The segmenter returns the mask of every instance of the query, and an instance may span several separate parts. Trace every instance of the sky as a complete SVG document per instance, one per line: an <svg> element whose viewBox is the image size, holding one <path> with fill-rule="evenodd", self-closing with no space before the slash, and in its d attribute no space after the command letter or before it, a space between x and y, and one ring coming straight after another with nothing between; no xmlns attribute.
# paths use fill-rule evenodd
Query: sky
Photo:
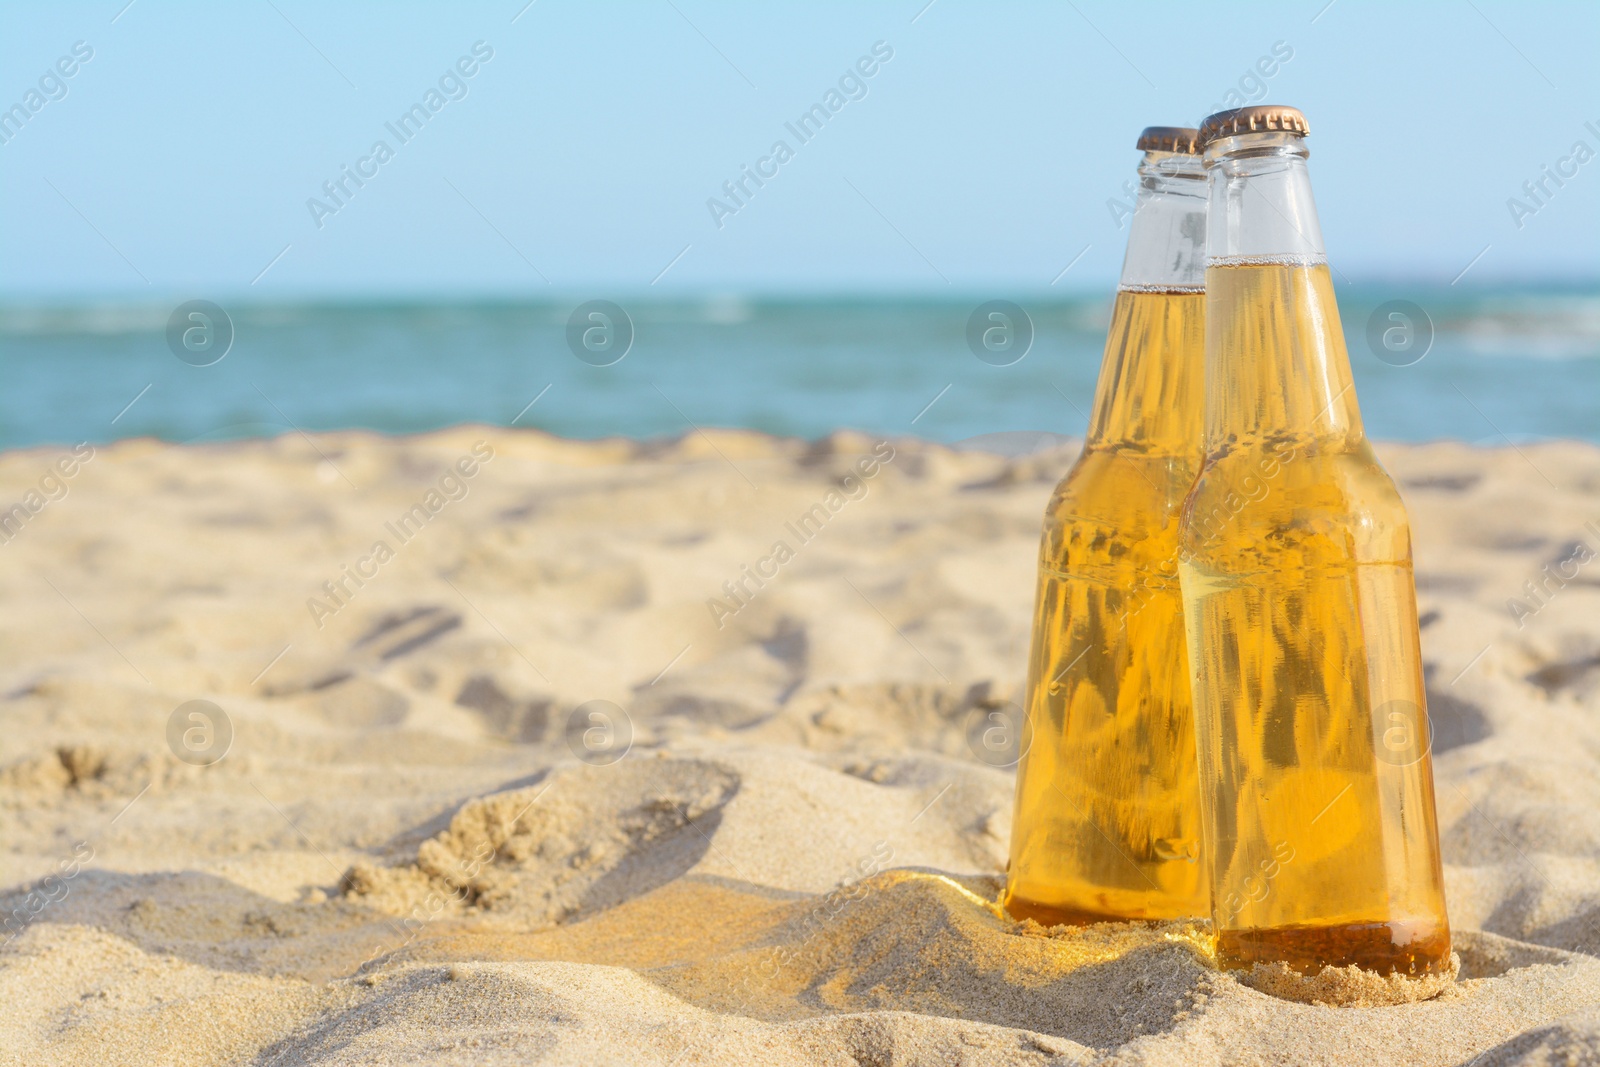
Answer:
<svg viewBox="0 0 1600 1067"><path fill-rule="evenodd" d="M0 41L0 109L22 104L27 121L0 127L0 301L16 304L202 296L269 301L706 293L807 294L1103 291L1117 277L1127 232L1114 209L1138 160L1132 144L1144 124L1193 124L1215 107L1242 101L1300 106L1311 124L1311 173L1330 257L1346 277L1474 284L1593 283L1600 275L1600 162L1575 151L1600 152L1600 5L1466 1L1410 3L1314 0L1265 4L979 3L974 0L741 4L686 0L421 4L245 0L224 4L113 0L101 3L5 3ZM804 140L789 127L815 104L839 106ZM757 166L770 176L731 199L723 187ZM1524 189L1549 167L1571 175L1532 198ZM432 104L420 129L390 129L415 104ZM369 175L331 198L323 188L350 168Z"/></svg>

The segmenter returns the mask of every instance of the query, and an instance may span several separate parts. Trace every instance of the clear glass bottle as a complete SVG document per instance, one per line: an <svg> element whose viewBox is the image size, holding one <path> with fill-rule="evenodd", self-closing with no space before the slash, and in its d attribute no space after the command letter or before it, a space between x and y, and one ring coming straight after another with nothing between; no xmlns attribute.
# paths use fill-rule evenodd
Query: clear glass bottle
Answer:
<svg viewBox="0 0 1600 1067"><path fill-rule="evenodd" d="M1179 509L1200 465L1203 398L1203 268L1206 189L1193 129L1154 127L1141 135L1138 197L1083 454L1055 490L1045 516L1027 695L1032 741L1019 766L1005 905L1012 915L1045 923L1200 917L1208 912L1207 887L1201 872L1198 784L1176 559Z"/></svg>
<svg viewBox="0 0 1600 1067"><path fill-rule="evenodd" d="M1400 496L1364 436L1309 181L1304 117L1290 108L1258 106L1211 115L1202 127L1210 189L1207 268L1205 461L1183 511L1180 565L1194 697L1206 849L1218 962L1228 968L1280 961L1303 973L1352 964L1380 973L1433 974L1449 970L1450 938L1444 903L1408 521Z"/></svg>

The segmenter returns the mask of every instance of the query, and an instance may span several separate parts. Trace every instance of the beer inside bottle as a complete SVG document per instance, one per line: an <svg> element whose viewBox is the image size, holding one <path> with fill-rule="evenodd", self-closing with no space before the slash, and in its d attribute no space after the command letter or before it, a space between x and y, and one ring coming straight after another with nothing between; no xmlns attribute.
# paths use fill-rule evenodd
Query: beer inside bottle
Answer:
<svg viewBox="0 0 1600 1067"><path fill-rule="evenodd" d="M1180 567L1194 695L1206 848L1218 963L1233 969L1276 960L1308 975L1329 964L1411 975L1445 972L1450 960L1407 514L1364 434L1307 173L1303 118L1291 109L1251 108L1210 117L1203 128L1210 185L1207 257L1205 459L1183 512Z"/></svg>
<svg viewBox="0 0 1600 1067"><path fill-rule="evenodd" d="M1201 872L1197 774L1176 559L1179 509L1199 467L1203 392L1203 299L1205 182L1191 129L1151 128L1140 138L1139 192L1083 454L1054 492L1045 515L1027 694L1031 742L1019 765L1005 905L1012 915L1049 924L1204 916L1208 891Z"/></svg>

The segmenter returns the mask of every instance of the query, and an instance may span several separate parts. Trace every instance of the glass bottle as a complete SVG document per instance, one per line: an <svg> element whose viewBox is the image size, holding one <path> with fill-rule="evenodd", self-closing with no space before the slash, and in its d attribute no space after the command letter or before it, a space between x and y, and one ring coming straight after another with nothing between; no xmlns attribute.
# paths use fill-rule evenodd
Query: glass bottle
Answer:
<svg viewBox="0 0 1600 1067"><path fill-rule="evenodd" d="M1213 115L1201 126L1210 190L1207 255L1205 460L1183 511L1180 568L1194 696L1205 838L1218 963L1229 969L1281 961L1303 974L1352 963L1381 974L1445 974L1450 960L1408 523L1403 503L1365 438L1309 182L1304 117L1291 108L1256 106Z"/></svg>
<svg viewBox="0 0 1600 1067"><path fill-rule="evenodd" d="M1153 126L1140 137L1139 191L1083 453L1055 490L1045 514L1026 700L1031 742L1019 765L1007 887L1002 902L1013 916L1052 924L1204 916L1208 893L1199 864L1198 782L1176 561L1179 509L1200 465L1203 394L1203 267L1206 188L1193 130Z"/></svg>

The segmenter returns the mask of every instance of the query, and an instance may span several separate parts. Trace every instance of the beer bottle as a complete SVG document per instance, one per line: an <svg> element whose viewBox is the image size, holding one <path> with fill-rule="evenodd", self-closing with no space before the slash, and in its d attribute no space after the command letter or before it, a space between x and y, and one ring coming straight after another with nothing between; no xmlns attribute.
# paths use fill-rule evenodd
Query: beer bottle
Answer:
<svg viewBox="0 0 1600 1067"><path fill-rule="evenodd" d="M1019 765L1005 905L1012 915L1049 924L1204 916L1208 891L1201 873L1197 770L1176 560L1179 508L1199 469L1203 402L1203 270L1206 188L1193 129L1151 127L1140 136L1139 188L1084 450L1053 494L1045 514L1026 700L1031 741Z"/></svg>
<svg viewBox="0 0 1600 1067"><path fill-rule="evenodd" d="M1375 458L1362 426L1308 175L1305 119L1291 107L1255 106L1218 113L1203 121L1201 137L1210 189L1206 285L1204 465L1183 509L1180 570L1193 681L1205 847L1218 962L1229 969L1279 961L1302 973L1352 964L1382 974L1447 974L1451 953L1443 890L1408 521L1396 487Z"/></svg>

